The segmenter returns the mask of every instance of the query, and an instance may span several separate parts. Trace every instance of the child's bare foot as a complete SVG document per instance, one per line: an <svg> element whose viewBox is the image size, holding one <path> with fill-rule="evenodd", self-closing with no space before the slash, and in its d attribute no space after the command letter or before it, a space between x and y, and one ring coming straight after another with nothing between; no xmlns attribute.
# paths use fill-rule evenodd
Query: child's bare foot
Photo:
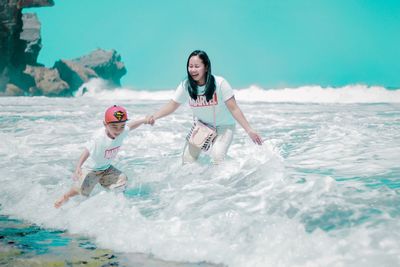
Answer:
<svg viewBox="0 0 400 267"><path fill-rule="evenodd" d="M54 205L55 208L58 208L67 201L68 201L69 197L68 196L64 194L64 195L55 202Z"/></svg>

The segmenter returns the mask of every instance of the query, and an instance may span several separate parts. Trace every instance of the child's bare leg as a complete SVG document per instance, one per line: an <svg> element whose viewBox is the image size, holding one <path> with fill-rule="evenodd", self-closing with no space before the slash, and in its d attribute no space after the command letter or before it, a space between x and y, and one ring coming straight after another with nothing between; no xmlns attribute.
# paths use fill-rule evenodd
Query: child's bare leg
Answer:
<svg viewBox="0 0 400 267"><path fill-rule="evenodd" d="M124 191L126 187L127 180L127 176L123 173L121 173L118 178L117 182L116 182L112 184L107 188L111 189L118 189Z"/></svg>
<svg viewBox="0 0 400 267"><path fill-rule="evenodd" d="M54 207L57 208L58 208L62 205L69 200L69 198L74 196L78 194L79 194L78 190L74 188L71 188L70 190L61 197L54 203Z"/></svg>

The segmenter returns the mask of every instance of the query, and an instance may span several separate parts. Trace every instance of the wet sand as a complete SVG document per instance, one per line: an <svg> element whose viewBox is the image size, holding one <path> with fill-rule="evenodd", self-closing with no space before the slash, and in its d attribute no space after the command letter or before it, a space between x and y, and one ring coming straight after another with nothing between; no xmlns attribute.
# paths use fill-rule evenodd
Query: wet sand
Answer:
<svg viewBox="0 0 400 267"><path fill-rule="evenodd" d="M46 229L18 220L7 217L9 216L0 215L0 266L20 267L24 266L37 267L86 266L94 267L99 266L166 267L224 267L224 265L219 265L203 262L192 263L174 262L161 260L149 255L138 253L117 253L111 250L100 248L95 245L91 240L85 237L75 236L71 235L64 231Z"/></svg>

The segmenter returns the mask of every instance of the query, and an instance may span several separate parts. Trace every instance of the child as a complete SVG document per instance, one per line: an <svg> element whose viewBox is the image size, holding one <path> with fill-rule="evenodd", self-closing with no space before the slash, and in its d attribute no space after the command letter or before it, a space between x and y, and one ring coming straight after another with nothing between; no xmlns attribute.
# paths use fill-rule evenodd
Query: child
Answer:
<svg viewBox="0 0 400 267"><path fill-rule="evenodd" d="M67 192L53 204L57 209L71 197L80 194L88 197L95 185L99 183L104 187L110 189L119 188L124 189L127 181L127 176L110 164L112 160L116 156L125 138L128 134L130 130L134 129L146 122L145 118L127 123L128 115L124 107L114 105L106 110L103 124L105 128L98 131L93 135L91 140L86 144L77 164L73 177L76 182L68 192ZM81 168L85 162L84 169Z"/></svg>

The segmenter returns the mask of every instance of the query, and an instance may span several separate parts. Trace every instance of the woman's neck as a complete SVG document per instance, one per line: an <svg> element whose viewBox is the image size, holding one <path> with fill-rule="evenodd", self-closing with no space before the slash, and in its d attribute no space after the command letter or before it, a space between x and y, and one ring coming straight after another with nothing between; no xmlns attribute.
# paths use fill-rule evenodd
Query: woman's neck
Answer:
<svg viewBox="0 0 400 267"><path fill-rule="evenodd" d="M197 82L198 87L199 86L203 86L207 83L204 81L206 80Z"/></svg>

